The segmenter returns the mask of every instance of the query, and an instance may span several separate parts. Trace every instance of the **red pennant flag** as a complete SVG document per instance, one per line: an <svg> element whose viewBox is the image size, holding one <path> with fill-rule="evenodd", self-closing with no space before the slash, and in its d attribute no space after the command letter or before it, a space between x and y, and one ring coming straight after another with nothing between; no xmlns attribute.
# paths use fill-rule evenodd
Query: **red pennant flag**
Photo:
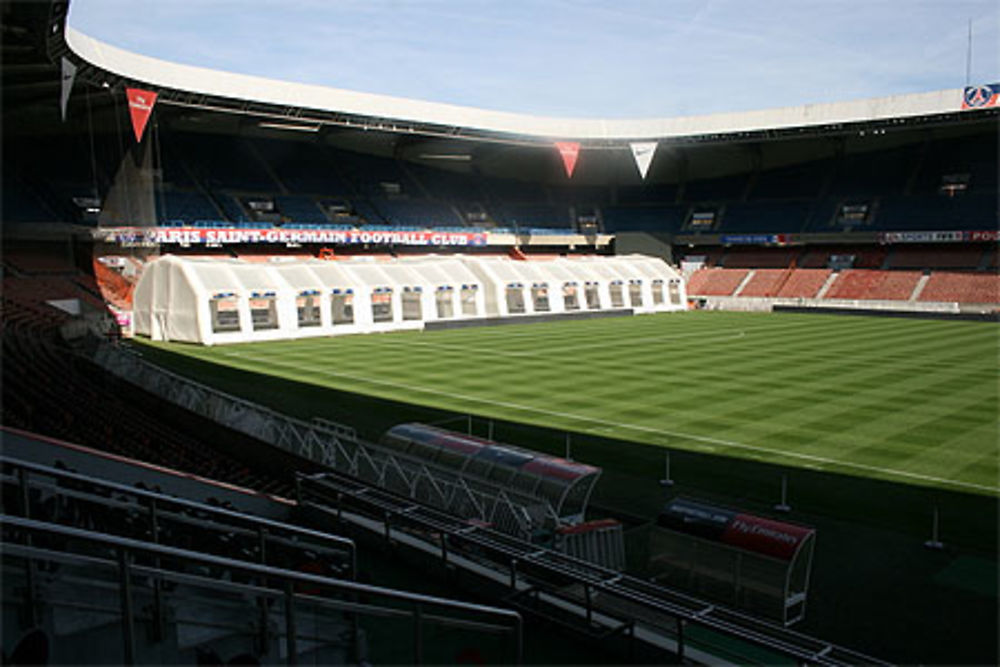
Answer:
<svg viewBox="0 0 1000 667"><path fill-rule="evenodd" d="M126 88L130 115L134 132L137 142L141 142L145 127L151 114L152 110L157 98L157 93L140 89Z"/></svg>
<svg viewBox="0 0 1000 667"><path fill-rule="evenodd" d="M577 160L580 148L579 142L556 142L555 145L559 151L563 161L564 166L567 172L567 176L571 178L576 165Z"/></svg>

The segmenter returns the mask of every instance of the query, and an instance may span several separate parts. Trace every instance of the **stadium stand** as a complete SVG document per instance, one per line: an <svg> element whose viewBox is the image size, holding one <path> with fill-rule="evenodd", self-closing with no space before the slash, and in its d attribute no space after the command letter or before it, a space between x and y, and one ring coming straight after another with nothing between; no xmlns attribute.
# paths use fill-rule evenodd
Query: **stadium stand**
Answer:
<svg viewBox="0 0 1000 667"><path fill-rule="evenodd" d="M1000 303L1000 277L995 273L977 273L945 272L933 272L918 297L918 301L933 302L952 302L994 304Z"/></svg>
<svg viewBox="0 0 1000 667"><path fill-rule="evenodd" d="M828 269L800 269L793 270L788 278L778 291L776 296L780 298L816 298L823 287L832 275L832 271Z"/></svg>
<svg viewBox="0 0 1000 667"><path fill-rule="evenodd" d="M730 296L748 275L748 270L744 269L712 268L706 268L696 272L690 277L688 285L688 293L692 295L713 296Z"/></svg>
<svg viewBox="0 0 1000 667"><path fill-rule="evenodd" d="M753 271L750 278L739 292L737 296L750 297L767 297L776 296L779 290L784 284L790 273L790 269L758 269Z"/></svg>
<svg viewBox="0 0 1000 667"><path fill-rule="evenodd" d="M942 245L938 246L919 244L913 245L902 245L893 249L888 260L888 266L894 269L898 268L921 269L966 269L973 270L979 268L982 264L987 248L977 244Z"/></svg>

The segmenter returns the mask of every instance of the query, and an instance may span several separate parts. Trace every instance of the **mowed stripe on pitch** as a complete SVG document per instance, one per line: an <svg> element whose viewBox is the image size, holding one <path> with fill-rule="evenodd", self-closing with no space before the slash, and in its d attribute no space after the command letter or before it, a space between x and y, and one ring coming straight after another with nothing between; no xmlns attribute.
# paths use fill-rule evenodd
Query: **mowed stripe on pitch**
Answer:
<svg viewBox="0 0 1000 667"><path fill-rule="evenodd" d="M172 348L197 356L283 377L463 412L528 421L570 429L593 430L623 438L680 447L705 448L829 465L832 461L865 475L881 470L996 492L996 414L987 407L997 399L996 326L979 323L918 321L812 315L721 313L687 313L674 315L288 341L217 348Z"/></svg>

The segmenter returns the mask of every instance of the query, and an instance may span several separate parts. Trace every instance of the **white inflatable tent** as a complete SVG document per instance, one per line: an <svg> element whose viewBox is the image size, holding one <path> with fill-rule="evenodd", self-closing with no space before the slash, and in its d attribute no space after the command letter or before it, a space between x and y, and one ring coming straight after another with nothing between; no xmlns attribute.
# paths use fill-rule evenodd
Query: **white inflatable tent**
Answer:
<svg viewBox="0 0 1000 667"><path fill-rule="evenodd" d="M461 256L379 260L367 257L333 261L309 260L254 262L224 258L186 258L167 255L149 263L135 290L133 316L135 332L153 339L215 344L423 328L428 321L543 314L630 307L635 313L686 309L686 297L680 274L660 259L641 256L566 258L517 260L501 257Z"/></svg>

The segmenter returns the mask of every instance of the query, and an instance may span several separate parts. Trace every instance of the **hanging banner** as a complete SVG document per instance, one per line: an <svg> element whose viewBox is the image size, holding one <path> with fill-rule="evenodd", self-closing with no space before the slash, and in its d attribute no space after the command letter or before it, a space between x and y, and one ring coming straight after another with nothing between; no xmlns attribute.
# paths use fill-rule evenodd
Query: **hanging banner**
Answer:
<svg viewBox="0 0 1000 667"><path fill-rule="evenodd" d="M992 107L997 106L1000 95L1000 83L965 87L963 91L962 110Z"/></svg>
<svg viewBox="0 0 1000 667"><path fill-rule="evenodd" d="M577 142L556 142L555 145L559 151L568 177L571 178L575 168L581 145Z"/></svg>
<svg viewBox="0 0 1000 667"><path fill-rule="evenodd" d="M135 136L137 142L141 142L142 137L147 123L152 111L157 98L157 93L140 89L126 88L130 115Z"/></svg>
<svg viewBox="0 0 1000 667"><path fill-rule="evenodd" d="M631 146L633 157L642 179L646 177L657 147L657 142L634 142L629 145Z"/></svg>
<svg viewBox="0 0 1000 667"><path fill-rule="evenodd" d="M60 100L61 118L64 123L67 115L68 100L71 93L77 71L77 67L70 61L66 57L62 57L61 93Z"/></svg>
<svg viewBox="0 0 1000 667"><path fill-rule="evenodd" d="M317 243L347 245L457 246L484 246L488 244L488 232L445 232L429 230L412 231L347 229L325 230L301 229L223 229L192 227L171 228L155 227L105 227L95 233L95 238L126 247L148 247L156 244L203 245L214 247L230 244L290 244Z"/></svg>

